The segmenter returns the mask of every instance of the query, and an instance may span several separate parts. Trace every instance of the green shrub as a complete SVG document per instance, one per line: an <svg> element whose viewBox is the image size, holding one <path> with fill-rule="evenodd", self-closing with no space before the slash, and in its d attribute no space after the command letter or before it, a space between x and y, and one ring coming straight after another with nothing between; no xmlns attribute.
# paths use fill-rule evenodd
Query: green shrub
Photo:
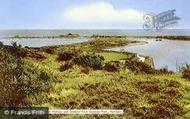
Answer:
<svg viewBox="0 0 190 119"><path fill-rule="evenodd" d="M88 66L89 67L94 69L95 70L102 69L103 67L104 61L104 57L99 55L97 55L93 53L94 54L90 54L82 55L74 59L74 62L79 65L86 67Z"/></svg>

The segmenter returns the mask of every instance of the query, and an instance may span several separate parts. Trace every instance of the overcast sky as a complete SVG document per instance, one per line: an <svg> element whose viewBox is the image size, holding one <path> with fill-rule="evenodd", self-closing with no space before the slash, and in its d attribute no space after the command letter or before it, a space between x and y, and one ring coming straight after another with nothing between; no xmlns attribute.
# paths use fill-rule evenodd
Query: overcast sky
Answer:
<svg viewBox="0 0 190 119"><path fill-rule="evenodd" d="M156 14L162 12L173 9L176 9L176 15L181 18L178 25L172 27L175 28L181 28L181 29L185 28L190 29L190 0L0 0L0 29L133 29L142 28L143 20L143 16L144 14L152 12Z"/></svg>

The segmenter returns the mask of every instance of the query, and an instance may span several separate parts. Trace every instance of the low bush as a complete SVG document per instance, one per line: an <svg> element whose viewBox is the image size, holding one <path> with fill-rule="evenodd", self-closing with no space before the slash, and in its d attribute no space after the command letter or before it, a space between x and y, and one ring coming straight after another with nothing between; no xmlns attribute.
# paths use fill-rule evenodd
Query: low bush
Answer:
<svg viewBox="0 0 190 119"><path fill-rule="evenodd" d="M119 62L115 61L113 62L111 62L105 63L104 69L107 71L112 72L116 72L120 70L120 66Z"/></svg>
<svg viewBox="0 0 190 119"><path fill-rule="evenodd" d="M94 69L95 70L102 69L103 67L104 61L104 57L99 55L97 55L93 53L94 54L90 54L82 55L74 59L74 61L75 63L84 67L89 67Z"/></svg>
<svg viewBox="0 0 190 119"><path fill-rule="evenodd" d="M57 61L68 61L74 58L75 55L73 53L65 52L61 54L59 54L59 55L57 59L59 60Z"/></svg>

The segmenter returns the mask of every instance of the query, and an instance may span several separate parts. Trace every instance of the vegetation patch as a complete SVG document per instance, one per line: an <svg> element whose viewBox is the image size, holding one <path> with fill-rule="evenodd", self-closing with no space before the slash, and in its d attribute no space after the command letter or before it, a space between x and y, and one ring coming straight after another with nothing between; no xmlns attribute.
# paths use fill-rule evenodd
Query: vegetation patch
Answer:
<svg viewBox="0 0 190 119"><path fill-rule="evenodd" d="M182 77L187 79L190 80L190 65L187 64L181 68L182 72Z"/></svg>
<svg viewBox="0 0 190 119"><path fill-rule="evenodd" d="M80 55L80 56L74 59L74 61L75 63L84 67L89 67L95 69L93 70L98 70L103 68L104 61L104 57L99 55L97 55L93 53L93 54Z"/></svg>
<svg viewBox="0 0 190 119"><path fill-rule="evenodd" d="M65 64L61 65L60 69L58 69L62 72L67 70L73 67L73 63L71 62L66 62Z"/></svg>
<svg viewBox="0 0 190 119"><path fill-rule="evenodd" d="M158 118L162 119L175 118L183 114L183 109L179 106L173 102L172 101L174 100L168 100L166 101L161 101L152 107L147 110L144 116L144 118Z"/></svg>
<svg viewBox="0 0 190 119"><path fill-rule="evenodd" d="M170 74L174 73L172 71L168 71L168 69L166 68L157 69L151 68L153 67L149 64L143 62L137 61L139 60L132 58L134 59L129 58L131 59L127 59L125 62L125 64L129 70L130 70L136 74Z"/></svg>
<svg viewBox="0 0 190 119"><path fill-rule="evenodd" d="M132 93L127 92L119 90L120 89L114 88L109 88L109 85L105 84L97 83L95 84L85 84L82 86L81 86L80 90L84 91L89 97L89 98L85 100L89 100L82 103L82 104L84 108L100 108L109 107L115 109L127 109L131 108L134 104L133 103L133 99L137 98L138 96Z"/></svg>
<svg viewBox="0 0 190 119"><path fill-rule="evenodd" d="M157 93L161 91L159 90L161 90L159 86L159 82L151 81L145 81L141 82L138 82L137 84L138 88L141 88L139 89L147 93Z"/></svg>
<svg viewBox="0 0 190 119"><path fill-rule="evenodd" d="M65 52L60 54L59 53L58 59L57 57L58 61L68 61L74 58L75 55L73 53Z"/></svg>
<svg viewBox="0 0 190 119"><path fill-rule="evenodd" d="M50 48L46 48L45 51L46 53L50 54L54 54L55 53L54 49Z"/></svg>
<svg viewBox="0 0 190 119"><path fill-rule="evenodd" d="M119 61L113 61L111 62L105 63L104 68L106 71L113 72L118 72L120 70L121 66Z"/></svg>
<svg viewBox="0 0 190 119"><path fill-rule="evenodd" d="M135 73L138 74L136 73L140 73L153 74L154 73L154 69L150 66L142 62L141 62L134 60L126 60L125 64L127 67L129 69Z"/></svg>

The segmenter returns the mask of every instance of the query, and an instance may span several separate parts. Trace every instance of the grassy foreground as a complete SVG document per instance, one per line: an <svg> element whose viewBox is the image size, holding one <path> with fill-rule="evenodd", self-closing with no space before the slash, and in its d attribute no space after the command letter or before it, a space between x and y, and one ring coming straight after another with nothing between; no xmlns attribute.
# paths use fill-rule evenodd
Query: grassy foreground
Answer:
<svg viewBox="0 0 190 119"><path fill-rule="evenodd" d="M173 73L161 71L155 71L149 67L147 69L146 65L139 69L138 66L143 64L136 63L138 59L133 54L105 51L101 49L131 44L136 42L131 42L124 38L105 38L103 39L97 39L84 43L72 45L39 48L39 49L13 47L1 46L0 54L1 58L0 81L1 79L0 88L2 89L6 88L6 90L0 90L0 106L47 106L51 109L124 109L124 115L117 116L115 115L50 115L50 118L55 119L76 119L80 118L93 119L98 118L107 119L111 118L115 119L135 118L156 119L163 118L161 119L176 118L190 118L190 80L184 79L181 73ZM137 67L132 67L130 64L137 65ZM92 57L97 60L88 60ZM146 68L147 72L141 70Z"/></svg>

